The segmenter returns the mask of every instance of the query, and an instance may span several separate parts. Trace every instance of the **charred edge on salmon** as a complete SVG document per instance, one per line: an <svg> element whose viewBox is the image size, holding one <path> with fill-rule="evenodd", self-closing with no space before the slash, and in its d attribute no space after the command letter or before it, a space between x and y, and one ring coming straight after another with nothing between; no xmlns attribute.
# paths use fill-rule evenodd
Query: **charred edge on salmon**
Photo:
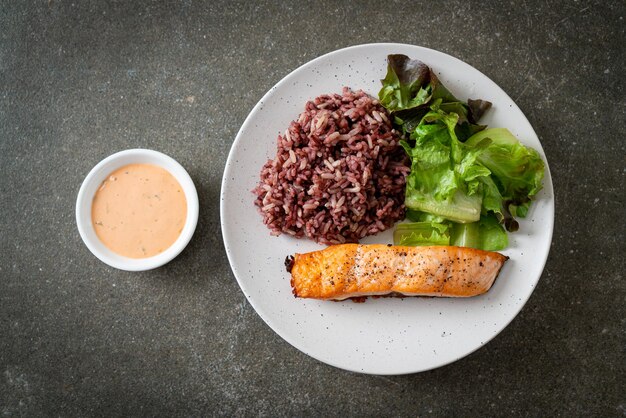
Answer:
<svg viewBox="0 0 626 418"><path fill-rule="evenodd" d="M293 277L290 279L290 283L292 290L292 294L297 298L299 297L295 284Z"/></svg>
<svg viewBox="0 0 626 418"><path fill-rule="evenodd" d="M287 272L291 273L292 269L294 265L294 257L290 255L288 255L285 259L284 264L286 268Z"/></svg>

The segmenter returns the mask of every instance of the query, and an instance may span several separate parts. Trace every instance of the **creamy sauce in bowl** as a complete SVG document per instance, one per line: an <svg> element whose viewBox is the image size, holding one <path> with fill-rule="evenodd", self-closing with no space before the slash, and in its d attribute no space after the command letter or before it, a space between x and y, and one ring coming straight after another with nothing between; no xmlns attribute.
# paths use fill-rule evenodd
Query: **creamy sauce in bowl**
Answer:
<svg viewBox="0 0 626 418"><path fill-rule="evenodd" d="M91 220L96 234L105 246L117 254L131 258L145 258L157 255L169 248L180 236L187 218L187 201L182 187L170 172L158 166L150 164L128 164L112 172L98 189L93 198L91 210Z"/></svg>

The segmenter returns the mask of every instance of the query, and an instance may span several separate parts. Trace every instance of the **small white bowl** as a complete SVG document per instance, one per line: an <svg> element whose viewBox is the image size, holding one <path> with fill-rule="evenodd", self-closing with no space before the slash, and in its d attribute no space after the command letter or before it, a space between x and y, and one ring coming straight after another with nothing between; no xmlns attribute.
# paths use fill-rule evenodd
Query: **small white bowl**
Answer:
<svg viewBox="0 0 626 418"><path fill-rule="evenodd" d="M156 151L144 149L128 149L114 154L104 159L91 170L83 182L79 191L76 204L76 219L79 232L82 239L90 251L103 262L115 268L128 271L142 271L157 268L167 263L177 256L186 247L194 232L198 221L199 205L197 191L191 178L187 172L177 161L166 155ZM161 253L151 257L137 259L122 256L112 251L103 244L97 236L92 223L91 212L93 197L103 181L114 171L123 166L136 163L157 165L165 169L175 177L183 189L187 203L187 214L185 226L177 240L167 249Z"/></svg>

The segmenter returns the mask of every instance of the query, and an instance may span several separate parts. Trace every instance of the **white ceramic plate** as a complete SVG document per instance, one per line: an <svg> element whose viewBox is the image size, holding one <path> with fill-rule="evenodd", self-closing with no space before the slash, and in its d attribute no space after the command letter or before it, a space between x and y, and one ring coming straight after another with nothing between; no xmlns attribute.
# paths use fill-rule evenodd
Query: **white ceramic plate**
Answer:
<svg viewBox="0 0 626 418"><path fill-rule="evenodd" d="M286 255L317 250L323 247L310 241L286 236L272 237L253 203L255 197L251 192L259 180L259 173L266 160L275 156L277 137L303 109L305 102L321 94L341 91L343 86L364 90L376 97L386 72L386 55L400 52L431 66L448 89L460 99L479 98L491 101L494 107L480 120L492 127L506 127L524 143L538 150L546 162L545 155L536 134L522 112L506 93L487 77L466 63L438 51L404 44L369 44L342 49L322 56L298 68L273 87L256 105L243 124L234 142L226 165L221 192L221 217L223 238L232 269L247 299L267 324L284 339L301 351L325 363L348 370L374 374L403 374L423 371L441 366L462 358L488 342L508 325L528 300L540 277L550 248L554 219L553 189L547 163L544 186L526 219L520 221L520 231L509 236L510 246L504 253L510 257L494 286L486 295L468 299L421 298L388 298L370 299L365 303L317 301L293 298L284 262ZM365 243L392 243L391 230L361 241Z"/></svg>

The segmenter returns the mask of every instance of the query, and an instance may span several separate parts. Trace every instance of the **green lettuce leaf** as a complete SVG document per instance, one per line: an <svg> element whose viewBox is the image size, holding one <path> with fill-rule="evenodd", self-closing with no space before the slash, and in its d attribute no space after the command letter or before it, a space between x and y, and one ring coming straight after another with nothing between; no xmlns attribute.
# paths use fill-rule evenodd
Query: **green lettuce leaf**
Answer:
<svg viewBox="0 0 626 418"><path fill-rule="evenodd" d="M479 238L479 222L471 222L473 223L460 224L454 223L451 229L451 237L450 241L451 245L465 247L478 248L480 243Z"/></svg>
<svg viewBox="0 0 626 418"><path fill-rule="evenodd" d="M450 226L448 223L426 222L415 222L411 223L401 223L397 225L394 231L394 245L411 246L447 245L450 243Z"/></svg>
<svg viewBox="0 0 626 418"><path fill-rule="evenodd" d="M406 218L413 222L419 222L442 223L448 222L442 217L431 214L426 212L422 212L410 209L406 210Z"/></svg>
<svg viewBox="0 0 626 418"><path fill-rule="evenodd" d="M505 249L508 245L508 237L506 231L493 214L482 216L479 222L479 243L477 248L488 251L497 251Z"/></svg>
<svg viewBox="0 0 626 418"><path fill-rule="evenodd" d="M450 245L470 247L490 251L497 251L505 249L508 245L508 238L506 232L495 216L491 215L483 215L478 222L463 224L452 224L450 232Z"/></svg>
<svg viewBox="0 0 626 418"><path fill-rule="evenodd" d="M504 249L508 246L508 238L504 229L493 214L481 215L480 220L476 222L462 224L451 222L424 212L408 211L408 215L416 221L398 224L394 232L394 244L408 246L452 245L468 247L491 251L498 251Z"/></svg>
<svg viewBox="0 0 626 418"><path fill-rule="evenodd" d="M391 114L395 122L407 136L417 127L421 120L429 111L429 107L436 101L440 100L442 111L458 113L456 132L458 139L462 142L475 133L485 129L485 125L478 125L477 122L485 111L491 107L491 102L480 100L468 100L467 104L461 102L442 84L434 72L425 64L418 60L413 60L403 54L393 54L388 56L388 68L386 76L381 82L383 86L379 92L379 99L381 103Z"/></svg>
<svg viewBox="0 0 626 418"><path fill-rule="evenodd" d="M399 142L411 159L411 171L406 180L405 204L407 208L407 217L415 224L401 224L394 235L395 241L404 245L432 245L445 242L489 250L500 250L508 245L506 231L516 231L519 227L516 217L527 216L532 198L541 190L544 173L544 162L536 151L523 145L507 130L502 128L490 129L478 124L479 119L492 105L487 101L470 99L465 104L451 94L427 65L404 55L388 55L388 69L379 94L380 101L391 114L396 127L402 130L404 139Z"/></svg>
<svg viewBox="0 0 626 418"><path fill-rule="evenodd" d="M415 142L413 146L406 141L400 143L411 158L412 166L407 181L405 201L407 208L418 211L427 212L455 222L465 223L478 221L481 213L482 199L482 186L479 178L491 175L489 170L477 162L477 158L489 144L489 140L482 141L473 147L469 147L459 141L455 132L459 116L455 113L447 113L441 110L437 101L410 136Z"/></svg>
<svg viewBox="0 0 626 418"><path fill-rule="evenodd" d="M411 159L411 172L407 178L405 204L409 210L425 212L459 223L477 222L482 214L492 213L501 224L511 233L520 227L515 217L524 217L528 211L531 199L541 189L544 172L544 165L537 151L524 146L506 129L486 129L472 136L463 144L456 135L459 115L454 112L444 112L438 99L432 106L430 110L411 134L412 144L407 141L400 142Z"/></svg>
<svg viewBox="0 0 626 418"><path fill-rule="evenodd" d="M477 145L488 139L490 144L477 158L480 163L492 172L492 183L487 186L488 191L495 200L495 192L494 185L497 189L501 200L501 211L489 208L497 213L509 231L516 230L518 226L515 217L525 217L528 211L531 200L541 189L544 175L544 163L537 151L521 144L511 132L504 128L491 128L480 132L469 138L466 143L469 147Z"/></svg>
<svg viewBox="0 0 626 418"><path fill-rule="evenodd" d="M404 55L397 54L388 56L388 69L386 77L382 80L383 86L379 93L379 98L382 104L390 111L394 111L413 108L420 106L430 100L432 89L429 84L430 76L430 70L428 66L420 61L410 59Z"/></svg>

